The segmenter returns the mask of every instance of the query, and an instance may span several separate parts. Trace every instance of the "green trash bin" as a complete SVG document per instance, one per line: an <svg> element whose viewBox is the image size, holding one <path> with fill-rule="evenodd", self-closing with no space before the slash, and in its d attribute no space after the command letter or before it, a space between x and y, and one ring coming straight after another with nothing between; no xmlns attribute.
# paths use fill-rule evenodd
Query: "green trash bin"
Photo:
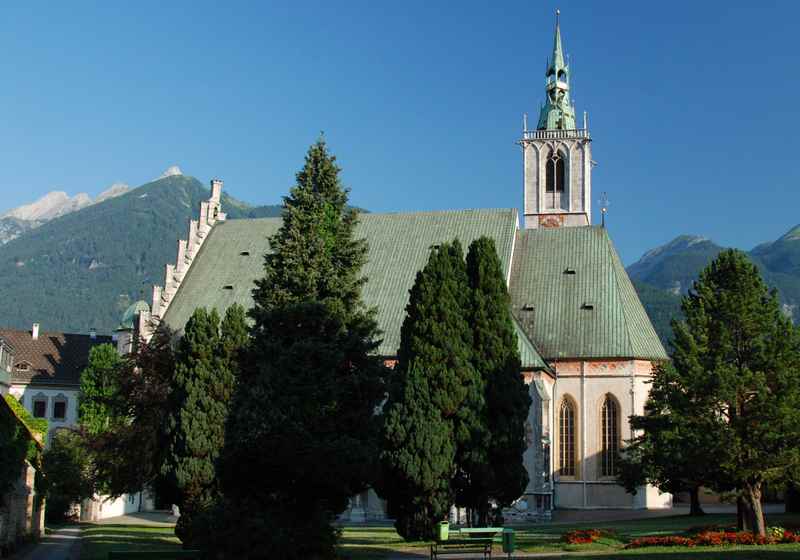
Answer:
<svg viewBox="0 0 800 560"><path fill-rule="evenodd" d="M449 534L449 521L441 521L438 525L438 541L444 541L448 540Z"/></svg>
<svg viewBox="0 0 800 560"><path fill-rule="evenodd" d="M515 550L515 534L514 530L509 528L504 528L502 535L502 540L503 552L511 555Z"/></svg>

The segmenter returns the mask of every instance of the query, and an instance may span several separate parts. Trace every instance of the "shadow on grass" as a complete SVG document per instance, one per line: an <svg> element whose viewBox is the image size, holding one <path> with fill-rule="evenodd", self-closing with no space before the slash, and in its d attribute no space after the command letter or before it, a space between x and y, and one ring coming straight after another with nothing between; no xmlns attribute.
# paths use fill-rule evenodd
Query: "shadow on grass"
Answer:
<svg viewBox="0 0 800 560"><path fill-rule="evenodd" d="M120 525L84 525L82 535L83 546L82 547L81 560L107 560L108 552L115 551L137 551L178 550L182 547L175 535L172 527L163 527Z"/></svg>

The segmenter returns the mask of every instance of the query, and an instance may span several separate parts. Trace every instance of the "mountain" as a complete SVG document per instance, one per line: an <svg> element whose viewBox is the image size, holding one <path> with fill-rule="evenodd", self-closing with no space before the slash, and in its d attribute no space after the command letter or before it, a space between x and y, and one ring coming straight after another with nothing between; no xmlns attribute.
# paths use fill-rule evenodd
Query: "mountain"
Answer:
<svg viewBox="0 0 800 560"><path fill-rule="evenodd" d="M209 197L209 191L196 179L180 174L171 174L132 190L116 186L116 196L98 198L91 204L42 222L36 228L27 228L23 219L19 236L0 246L0 324L7 327L28 328L34 322L42 323L42 329L84 333L93 327L104 333L112 332L130 302L140 298L149 300L152 283L163 283L164 265L176 259L176 240L187 236L189 219L197 218L200 202ZM280 215L280 206L251 206L222 193L222 205L230 219ZM21 220L9 214L4 220Z"/></svg>
<svg viewBox="0 0 800 560"><path fill-rule="evenodd" d="M672 318L680 317L680 299L689 289L701 270L707 266L724 248L703 237L682 235L665 245L649 251L638 261L626 268L657 331L666 343L672 336L670 322ZM775 241L761 244L747 254L758 267L766 283L777 290L785 313L796 322L800 321L800 235L800 226L796 226Z"/></svg>
<svg viewBox="0 0 800 560"><path fill-rule="evenodd" d="M52 219L71 213L86 207L123 194L130 189L126 184L116 183L108 189L99 194L94 201L84 192L71 197L62 191L53 191L48 193L34 202L10 210L0 215L0 245L8 242Z"/></svg>
<svg viewBox="0 0 800 560"><path fill-rule="evenodd" d="M667 290L676 295L683 294L690 288L699 271L712 261L723 248L704 237L685 235L681 235L665 245L647 252L642 258L627 269L629 276L636 282L645 283L663 290Z"/></svg>

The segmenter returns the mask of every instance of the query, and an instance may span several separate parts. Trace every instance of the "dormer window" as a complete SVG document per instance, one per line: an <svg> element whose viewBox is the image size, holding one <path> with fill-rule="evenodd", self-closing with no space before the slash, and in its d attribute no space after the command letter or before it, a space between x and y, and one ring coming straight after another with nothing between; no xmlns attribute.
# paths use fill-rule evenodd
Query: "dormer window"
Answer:
<svg viewBox="0 0 800 560"><path fill-rule="evenodd" d="M21 371L25 372L30 370L31 364L27 362L18 362L15 366L16 371Z"/></svg>

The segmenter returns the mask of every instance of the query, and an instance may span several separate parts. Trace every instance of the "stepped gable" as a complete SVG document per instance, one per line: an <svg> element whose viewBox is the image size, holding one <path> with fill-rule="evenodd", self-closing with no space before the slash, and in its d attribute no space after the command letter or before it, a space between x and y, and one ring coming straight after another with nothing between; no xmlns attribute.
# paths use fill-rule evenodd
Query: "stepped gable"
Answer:
<svg viewBox="0 0 800 560"><path fill-rule="evenodd" d="M514 315L546 360L616 358L667 359L667 355L604 228L598 227L577 227L575 228L534 229L518 231L515 245L510 287Z"/></svg>
<svg viewBox="0 0 800 560"><path fill-rule="evenodd" d="M432 246L458 238L465 248L476 238L485 235L494 238L506 278L509 274L518 213L512 209L494 210L464 210L433 212L376 214L361 214L355 236L366 238L369 248L368 260L363 271L368 280L362 292L366 305L377 307L377 320L384 337L378 350L382 356L394 357L400 342L400 328L405 315L405 308L416 274L426 263ZM263 256L269 249L268 237L277 231L281 223L280 217L219 222L211 229L166 307L162 306L159 312L170 328L181 330L196 307L214 308L223 313L234 301L251 308L253 282L263 275ZM542 366L543 362L535 357L535 350L526 352L531 368ZM174 273L174 267L170 265L167 273Z"/></svg>
<svg viewBox="0 0 800 560"><path fill-rule="evenodd" d="M56 332L39 332L37 338L33 337L32 331L26 330L0 329L0 336L13 346L15 353L11 379L12 383L43 385L80 385L80 373L87 366L90 349L98 344L112 343L112 337L101 335L75 334ZM25 367L17 367L24 363Z"/></svg>

